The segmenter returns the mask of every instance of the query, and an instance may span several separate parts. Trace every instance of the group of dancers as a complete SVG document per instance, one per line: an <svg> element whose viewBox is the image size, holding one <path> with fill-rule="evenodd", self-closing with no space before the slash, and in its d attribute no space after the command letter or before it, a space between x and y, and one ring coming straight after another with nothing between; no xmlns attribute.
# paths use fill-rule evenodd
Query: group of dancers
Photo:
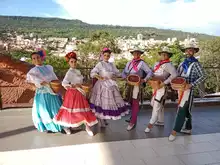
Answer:
<svg viewBox="0 0 220 165"><path fill-rule="evenodd" d="M30 70L27 75L27 82L32 83L37 87L32 110L32 117L35 127L41 132L60 132L64 130L66 134L71 134L71 130L85 124L85 129L90 136L94 135L91 127L98 123L102 127L106 127L108 124L107 120L117 120L126 115L131 111L131 116L128 122L127 131L134 129L137 122L137 118L139 110L140 90L146 86L146 83L153 87L153 93L151 103L153 108L151 118L145 130L146 134L150 132L154 125L164 125L164 106L166 98L167 89L171 82L178 77L182 77L186 80L186 84L183 90L179 91L178 109L173 129L169 137L169 141L175 141L177 132L181 132L191 134L192 126L192 116L191 111L193 100L193 91L196 86L204 81L206 77L204 73L203 69L198 61L193 55L200 50L197 46L191 43L187 43L182 51L186 54L185 60L180 64L177 70L172 64L170 60L173 54L168 47L164 47L158 54L160 58L159 62L155 64L153 70L140 58L144 51L138 48L132 50L133 59L128 63L121 74L113 63L109 62L111 51L109 48L104 48L101 53L101 61L91 70L90 77L95 80L89 98L83 87L83 77L81 73L77 68L77 54L73 52L68 53L65 58L70 67L65 76L62 82L62 86L66 89L64 99L57 93L51 89L50 82L58 79L53 70L53 66L42 64L46 56L45 51L40 50L31 54L32 61L35 67ZM130 75L136 75L141 79L135 85L130 83L126 83L126 102L122 97L116 82L117 77L123 80L127 80ZM154 87L152 80L156 80L160 84Z"/></svg>

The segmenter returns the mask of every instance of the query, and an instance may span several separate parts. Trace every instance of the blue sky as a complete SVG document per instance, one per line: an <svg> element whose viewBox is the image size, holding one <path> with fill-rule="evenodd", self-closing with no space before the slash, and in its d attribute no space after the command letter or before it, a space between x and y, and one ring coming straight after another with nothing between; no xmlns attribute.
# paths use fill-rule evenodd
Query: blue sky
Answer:
<svg viewBox="0 0 220 165"><path fill-rule="evenodd" d="M79 19L85 22L95 24L127 25L130 26L148 26L169 29L173 29L185 31L205 33L207 34L220 35L220 12L219 8L220 4L220 0L37 0L33 1L29 0L0 0L0 15L11 15L30 16L53 17L57 17L69 19Z"/></svg>
<svg viewBox="0 0 220 165"><path fill-rule="evenodd" d="M9 0L0 0L0 14L3 15L10 15L29 16L39 16L43 17L52 16L60 17L65 16L65 12L60 5L51 0Z"/></svg>

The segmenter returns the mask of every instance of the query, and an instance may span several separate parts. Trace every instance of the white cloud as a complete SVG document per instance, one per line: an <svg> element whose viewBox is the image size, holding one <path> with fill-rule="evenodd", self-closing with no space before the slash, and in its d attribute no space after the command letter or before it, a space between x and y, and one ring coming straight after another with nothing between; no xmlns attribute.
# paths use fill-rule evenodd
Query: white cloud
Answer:
<svg viewBox="0 0 220 165"><path fill-rule="evenodd" d="M160 0L54 0L65 10L72 19L79 19L88 23L97 24L127 25L132 26L150 26L164 28L169 28L188 31L201 32L212 34L216 34L217 31L219 31L218 25L220 25L220 12L219 8L220 0L197 0L193 2L184 3L184 0L176 0L176 2L168 3L161 3Z"/></svg>

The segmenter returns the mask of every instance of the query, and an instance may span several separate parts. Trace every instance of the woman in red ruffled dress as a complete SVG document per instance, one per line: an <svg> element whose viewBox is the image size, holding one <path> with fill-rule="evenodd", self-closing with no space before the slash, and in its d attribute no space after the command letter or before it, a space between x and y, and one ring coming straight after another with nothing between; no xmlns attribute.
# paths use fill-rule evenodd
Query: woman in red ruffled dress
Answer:
<svg viewBox="0 0 220 165"><path fill-rule="evenodd" d="M65 127L69 127L71 128L78 127L83 124L84 124L87 132L90 136L94 135L90 127L98 123L98 122L95 116L92 112L89 105L88 101L87 101L85 92L82 90L81 86L83 82L83 77L78 69L76 69L77 60L77 56L75 52L71 52L66 55L66 59L70 66L70 68L63 79L62 86L67 89L64 99L63 105L61 107L58 113L54 118L54 122Z"/></svg>

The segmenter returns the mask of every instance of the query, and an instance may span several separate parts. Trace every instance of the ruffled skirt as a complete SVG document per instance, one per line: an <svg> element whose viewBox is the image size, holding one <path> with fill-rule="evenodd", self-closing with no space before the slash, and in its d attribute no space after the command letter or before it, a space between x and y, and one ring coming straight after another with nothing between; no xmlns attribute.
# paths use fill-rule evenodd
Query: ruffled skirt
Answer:
<svg viewBox="0 0 220 165"><path fill-rule="evenodd" d="M34 102L32 110L32 116L33 122L35 126L40 132L49 131L55 132L59 132L63 129L62 128L60 125L54 123L53 120L54 116L56 115L62 104L62 100L60 96L54 93L53 92L50 87L41 87L36 90L36 93L34 98Z"/></svg>
<svg viewBox="0 0 220 165"><path fill-rule="evenodd" d="M129 108L128 104L125 103L121 95L120 94L119 90L115 81L109 80L101 81L103 80L98 80L95 84L93 89L92 90L90 101L90 106L92 110L99 119L109 119L116 120L121 119L122 116L124 116L129 113Z"/></svg>
<svg viewBox="0 0 220 165"><path fill-rule="evenodd" d="M71 88L67 90L64 98L64 102L59 111L57 115L55 116L54 121L56 123L66 127L78 127L83 124L87 124L88 126L92 126L98 123L98 122L95 116L92 112L90 108L89 104L86 98L79 90L72 88Z"/></svg>

